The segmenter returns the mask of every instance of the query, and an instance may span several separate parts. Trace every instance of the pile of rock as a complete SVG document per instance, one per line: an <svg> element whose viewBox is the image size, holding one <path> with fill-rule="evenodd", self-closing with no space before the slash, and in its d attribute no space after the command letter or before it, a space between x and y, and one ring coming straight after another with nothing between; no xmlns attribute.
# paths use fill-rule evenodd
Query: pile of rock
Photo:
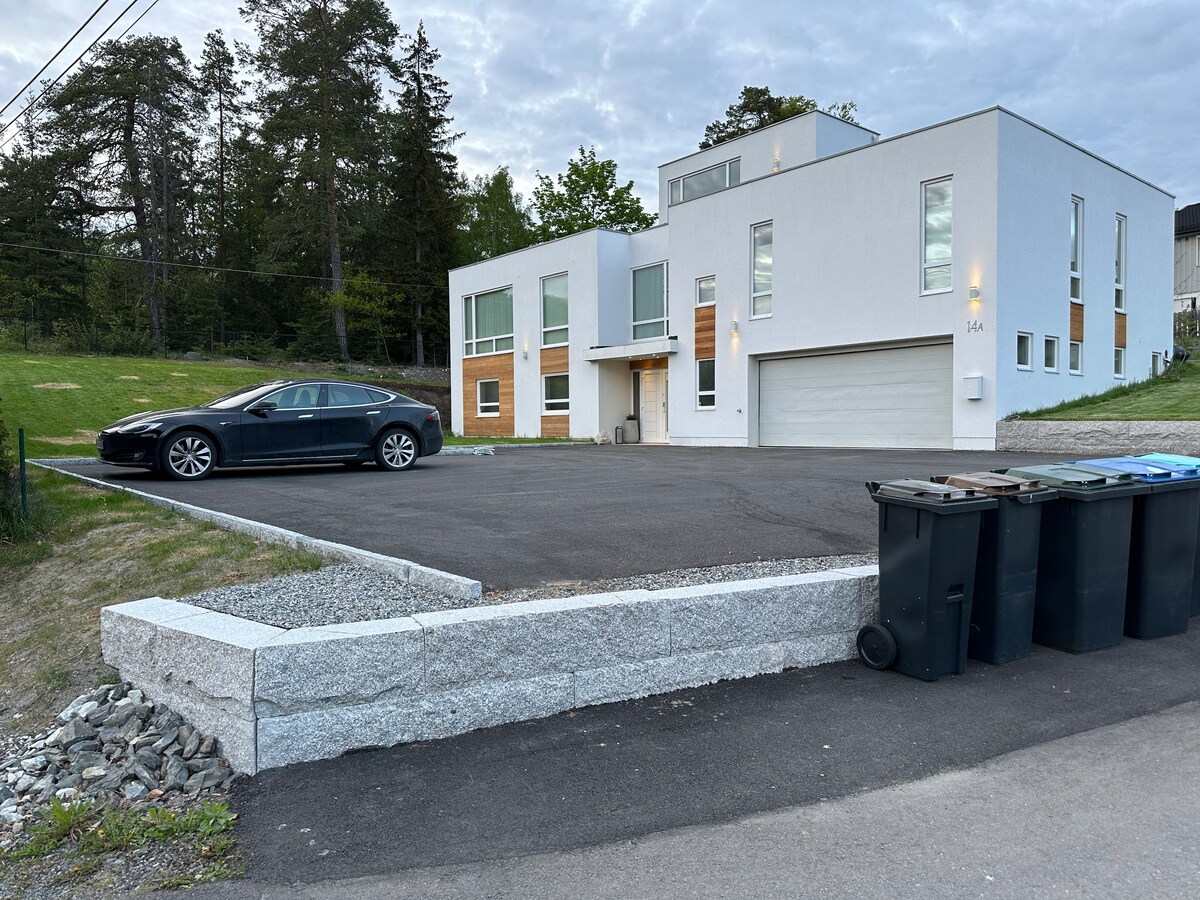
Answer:
<svg viewBox="0 0 1200 900"><path fill-rule="evenodd" d="M89 798L109 807L143 805L177 798L193 797L230 784L234 774L218 755L215 737L204 736L164 704L155 704L127 683L103 686L76 699L57 716L63 724L35 738L21 754L0 761L0 826L6 825L19 833L22 822L54 797L63 802Z"/></svg>

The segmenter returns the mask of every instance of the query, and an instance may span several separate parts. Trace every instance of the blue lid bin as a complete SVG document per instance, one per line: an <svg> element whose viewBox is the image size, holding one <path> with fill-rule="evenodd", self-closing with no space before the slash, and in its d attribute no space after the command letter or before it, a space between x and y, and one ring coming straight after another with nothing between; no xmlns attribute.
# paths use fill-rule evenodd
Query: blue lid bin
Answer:
<svg viewBox="0 0 1200 900"><path fill-rule="evenodd" d="M1126 474L1149 487L1149 493L1136 498L1133 510L1124 634L1139 639L1150 639L1185 632L1193 608L1198 537L1200 533L1200 470L1198 466L1136 457L1111 457L1081 461L1075 465L1101 472L1117 472Z"/></svg>
<svg viewBox="0 0 1200 900"><path fill-rule="evenodd" d="M1136 457L1158 465L1178 465L1200 469L1200 457L1173 454L1149 453ZM1197 546L1196 561L1193 571L1193 586L1190 616L1195 617L1200 614L1200 518L1197 520Z"/></svg>
<svg viewBox="0 0 1200 900"><path fill-rule="evenodd" d="M1119 645L1123 632L1134 498L1150 490L1125 473L1105 472L1063 464L1046 464L1007 469L1009 475L1036 480L1057 491L1057 498L1043 505L1037 567L1033 633L1033 642L1071 652L1087 652Z"/></svg>
<svg viewBox="0 0 1200 900"><path fill-rule="evenodd" d="M1038 556L1043 506L1057 497L1056 491L1044 487L1036 480L989 472L971 472L962 474L933 476L933 481L959 487L975 489L998 500L997 508L984 512L981 522L967 656L994 665L1007 664L1031 654L1036 590Z"/></svg>
<svg viewBox="0 0 1200 900"><path fill-rule="evenodd" d="M945 675L962 673L966 667L968 637L981 518L984 512L995 508L998 501L977 491L919 480L901 480L886 482L870 482L866 485L879 510L879 569L880 623L865 626L858 635L858 649L866 665L878 669L890 669L931 682Z"/></svg>

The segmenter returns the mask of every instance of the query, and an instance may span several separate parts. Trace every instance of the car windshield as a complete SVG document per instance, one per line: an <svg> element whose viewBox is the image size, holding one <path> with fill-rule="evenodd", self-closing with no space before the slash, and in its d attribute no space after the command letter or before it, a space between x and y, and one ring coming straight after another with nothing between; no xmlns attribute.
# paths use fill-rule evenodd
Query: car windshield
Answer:
<svg viewBox="0 0 1200 900"><path fill-rule="evenodd" d="M239 406L249 401L266 389L273 387L284 382L275 381L261 383L242 388L201 405L205 408L227 409Z"/></svg>

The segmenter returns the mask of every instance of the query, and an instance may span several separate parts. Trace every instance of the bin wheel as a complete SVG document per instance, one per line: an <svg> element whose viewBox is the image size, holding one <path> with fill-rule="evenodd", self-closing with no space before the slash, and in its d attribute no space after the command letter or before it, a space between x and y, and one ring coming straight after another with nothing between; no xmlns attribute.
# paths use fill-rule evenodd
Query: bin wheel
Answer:
<svg viewBox="0 0 1200 900"><path fill-rule="evenodd" d="M882 625L868 624L860 630L857 637L857 646L860 656L868 667L878 670L886 670L893 666L897 657L897 642L889 629Z"/></svg>

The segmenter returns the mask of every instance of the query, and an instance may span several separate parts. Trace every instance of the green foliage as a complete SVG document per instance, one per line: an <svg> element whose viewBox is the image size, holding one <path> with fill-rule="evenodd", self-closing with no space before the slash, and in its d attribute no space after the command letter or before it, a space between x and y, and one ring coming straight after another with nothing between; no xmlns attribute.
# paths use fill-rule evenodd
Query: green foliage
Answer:
<svg viewBox="0 0 1200 900"><path fill-rule="evenodd" d="M23 502L19 466L19 461L15 458L4 421L0 417L0 546L33 540L42 534L53 522L53 511L32 485L27 484Z"/></svg>
<svg viewBox="0 0 1200 900"><path fill-rule="evenodd" d="M554 178L538 173L538 185L534 190L532 205L540 221L534 230L538 239L544 241L599 227L626 232L631 232L650 227L656 220L656 215L645 212L640 201L633 192L633 181L618 187L615 160L597 160L595 147L585 150L581 145L578 157L569 161L567 172Z"/></svg>
<svg viewBox="0 0 1200 900"><path fill-rule="evenodd" d="M1200 362L1187 362L1174 365L1163 375L1119 387L1040 410L1013 413L1007 418L1014 419L1103 420L1200 420Z"/></svg>
<svg viewBox="0 0 1200 900"><path fill-rule="evenodd" d="M706 127L703 140L699 144L700 149L707 149L718 144L792 117L819 109L817 101L800 95L790 96L773 96L768 87L743 86L738 102L727 107L725 119L714 121ZM853 101L829 104L823 111L851 123L856 123L853 113L858 109Z"/></svg>
<svg viewBox="0 0 1200 900"><path fill-rule="evenodd" d="M467 187L462 198L463 211L459 236L460 241L459 262L464 265L527 247L535 242L535 232L532 218L521 194L514 189L513 181L507 167L500 167L490 176L476 176Z"/></svg>

